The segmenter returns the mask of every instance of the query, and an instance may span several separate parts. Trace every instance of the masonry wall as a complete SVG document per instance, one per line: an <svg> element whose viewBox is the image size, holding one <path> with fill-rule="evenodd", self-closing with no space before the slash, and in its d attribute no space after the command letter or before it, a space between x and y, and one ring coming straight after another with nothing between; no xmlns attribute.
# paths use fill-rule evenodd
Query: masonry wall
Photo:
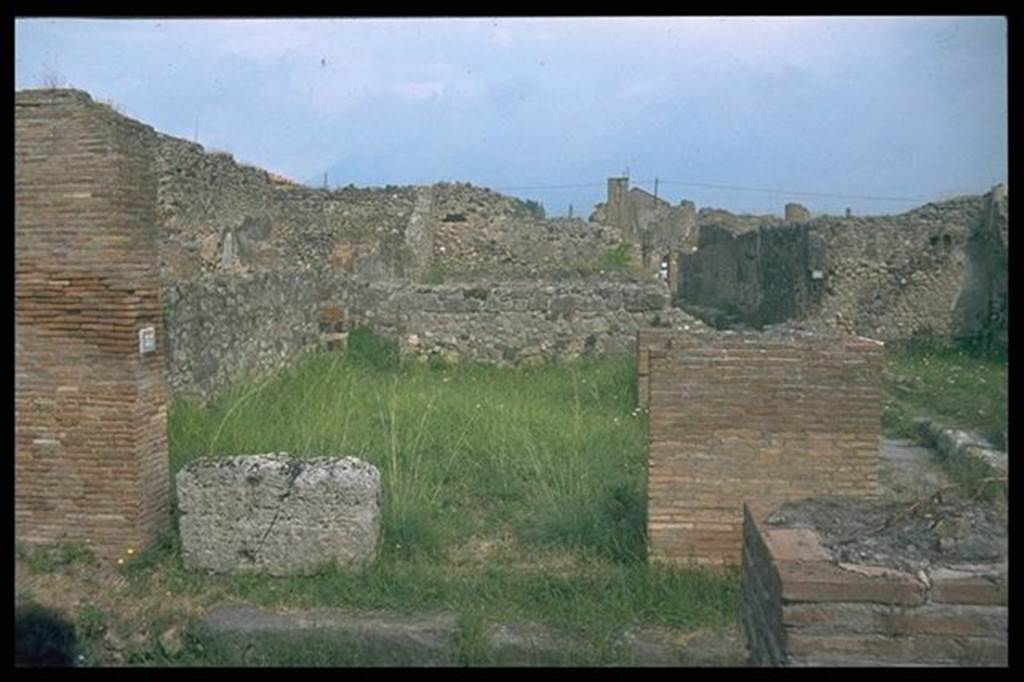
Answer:
<svg viewBox="0 0 1024 682"><path fill-rule="evenodd" d="M228 154L208 151L199 145L166 135L158 135L159 203L162 277L168 285L212 275L249 275L261 272L311 270L375 279L425 280L436 269L452 274L494 269L534 276L596 263L602 254L622 242L616 229L576 219L546 219L532 213L524 201L462 182L413 187L317 189L280 181L262 169L238 163Z"/></svg>
<svg viewBox="0 0 1024 682"><path fill-rule="evenodd" d="M161 229L160 255L163 281L169 285L210 275L247 275L261 272L311 270L348 273L377 278L414 276L418 262L405 237L417 204L418 190L412 187L322 190L277 181L262 169L237 163L229 154L205 151L201 146L170 136L158 135L159 214Z"/></svg>
<svg viewBox="0 0 1024 682"><path fill-rule="evenodd" d="M501 273L513 276L544 276L574 268L585 267L593 268L604 253L622 244L622 237L618 230L598 223L566 218L546 219L530 213L524 202L489 190L459 183L434 185L431 189L429 221L431 263L451 273Z"/></svg>
<svg viewBox="0 0 1024 682"><path fill-rule="evenodd" d="M650 559L670 563L737 564L740 559L743 500L765 497L791 498L813 494L875 494L878 482L878 441L880 429L879 379L883 346L876 341L850 336L823 336L778 330L768 333L719 332L715 334L641 330L637 344L642 360L641 380L646 382L649 414L648 533Z"/></svg>
<svg viewBox="0 0 1024 682"><path fill-rule="evenodd" d="M205 399L234 383L287 367L303 354L318 347L320 340L320 294L327 276L306 271L286 273L272 272L258 273L242 277L223 275L172 285L163 291L167 337L167 384L173 395Z"/></svg>
<svg viewBox="0 0 1024 682"><path fill-rule="evenodd" d="M864 218L824 216L792 225L764 226L738 234L712 225L701 225L699 251L680 256L680 297L684 302L736 311L747 321L759 325L799 319L889 341L924 336L950 339L1005 338L1006 322L1008 203L1001 189L995 199L992 193L927 205L901 215Z"/></svg>
<svg viewBox="0 0 1024 682"><path fill-rule="evenodd" d="M425 285L396 281L368 281L308 272L255 274L245 277L223 276L169 287L164 292L167 339L167 382L173 394L205 399L236 382L286 367L307 352L328 347L328 340L362 325L398 343L401 354L424 359L436 357L455 362L462 360L514 364L632 351L639 328L653 325L698 329L703 324L670 306L666 290L656 283L641 284L627 281L533 281L505 282L481 281L439 285Z"/></svg>
<svg viewBox="0 0 1024 682"><path fill-rule="evenodd" d="M156 179L153 170L153 131L92 102L83 92L42 90L15 94L15 538L29 543L85 542L103 556L144 547L167 527L169 489L166 435L166 394L162 372L164 339L160 321L160 292L157 254ZM156 352L139 355L138 330L151 325L156 330Z"/></svg>
<svg viewBox="0 0 1024 682"><path fill-rule="evenodd" d="M744 543L742 553L740 622L747 636L751 664L762 666L891 666L895 665L970 666L1004 666L1008 664L1008 591L1007 563L956 567L936 566L917 575L879 567L844 564L837 565L812 528L770 527L764 523L773 505L753 503L744 507Z"/></svg>

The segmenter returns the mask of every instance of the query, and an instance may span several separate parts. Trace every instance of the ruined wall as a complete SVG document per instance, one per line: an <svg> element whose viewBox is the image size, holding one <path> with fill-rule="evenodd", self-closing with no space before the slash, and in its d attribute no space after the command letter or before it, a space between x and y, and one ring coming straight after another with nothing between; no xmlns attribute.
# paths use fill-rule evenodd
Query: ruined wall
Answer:
<svg viewBox="0 0 1024 682"><path fill-rule="evenodd" d="M290 272L266 272L243 276L221 275L173 285L163 289L164 321L167 338L167 384L173 395L205 399L236 382L286 367L296 358L318 346L320 338L320 293L325 276L306 271Z"/></svg>
<svg viewBox="0 0 1024 682"><path fill-rule="evenodd" d="M628 351L633 346L637 329L652 325L701 328L702 323L671 307L664 287L656 283L641 284L625 281L481 281L439 285L427 285L396 281L373 281L305 272L220 276L164 289L168 363L167 382L173 394L205 399L236 382L286 367L302 354L326 346L332 335L365 326L398 343L402 355L512 364Z"/></svg>
<svg viewBox="0 0 1024 682"><path fill-rule="evenodd" d="M1005 337L1008 212L1005 194L993 201L991 193L927 205L900 215L862 218L823 216L794 225L767 226L737 235L719 229L702 226L699 251L680 257L680 299L688 303L734 309L756 324L803 319L886 340L904 339L920 335L948 338Z"/></svg>
<svg viewBox="0 0 1024 682"><path fill-rule="evenodd" d="M740 558L743 500L765 497L789 498L817 494L875 494L878 481L878 441L880 429L879 377L882 359L882 344L857 337L822 336L778 330L768 333L719 332L714 334L641 330L636 347L645 355L649 418L648 515L649 552L651 560L675 563L737 564Z"/></svg>
<svg viewBox="0 0 1024 682"><path fill-rule="evenodd" d="M489 190L462 183L434 185L431 189L430 225L432 257L431 262L451 272L471 272L498 268L505 272L529 275L551 273L581 264L596 263L602 254L622 243L621 235L615 230L603 225L567 218L547 219L531 213L524 202Z"/></svg>
<svg viewBox="0 0 1024 682"><path fill-rule="evenodd" d="M666 289L657 283L642 284L627 282L582 280L577 282L529 281L479 282L434 286L406 284L368 283L358 288L347 288L343 293L344 318L352 325L365 324L399 341L401 353L422 357L438 356L451 361L466 359L504 364L539 362L549 358L567 359L584 355L623 352L634 347L637 329L651 325L703 327L696 319L670 307Z"/></svg>
<svg viewBox="0 0 1024 682"><path fill-rule="evenodd" d="M166 430L166 392L162 373L164 336L161 328L153 131L121 116L76 91L38 90L15 94L15 522L18 541L47 543L65 540L86 543L103 557L146 546L168 526L168 472ZM154 327L156 351L140 355L139 330Z"/></svg>
<svg viewBox="0 0 1024 682"><path fill-rule="evenodd" d="M623 241L633 246L644 269L649 272L657 273L665 256L675 261L676 254L695 245L698 216L694 203L685 200L676 206L639 188L629 188L629 178L608 178L607 202L596 205L590 219L591 224L605 224L617 231Z"/></svg>
<svg viewBox="0 0 1024 682"><path fill-rule="evenodd" d="M403 277L416 268L417 261L404 242L418 197L415 187L325 190L278 183L264 170L236 163L229 154L207 152L200 146L174 137L159 135L158 155L161 274L166 284L188 281L212 274L250 274L259 272L308 270L346 272L371 277Z"/></svg>
<svg viewBox="0 0 1024 682"><path fill-rule="evenodd" d="M826 290L823 275L825 268L825 246L820 236L804 224L767 227L737 234L717 225L701 225L699 251L679 257L680 298L683 302L726 309L737 313L755 325L771 324L790 319L805 317L821 300Z"/></svg>
<svg viewBox="0 0 1024 682"><path fill-rule="evenodd" d="M751 664L761 666L882 666L905 665L958 666L1006 666L1008 662L1008 603L1007 564L936 565L913 573L891 567L838 561L822 543L818 531L788 523L768 524L774 506L770 504L744 504L744 539L741 578L740 622L747 636ZM836 499L831 507L842 514L844 499Z"/></svg>
<svg viewBox="0 0 1024 682"><path fill-rule="evenodd" d="M325 190L278 182L266 171L236 163L228 154L206 151L199 145L161 134L158 159L162 273L166 283L179 282L213 274L252 274L257 272L306 270L346 273L366 278L423 280L435 265L453 273L498 267L527 274L550 273L576 263L595 262L601 254L622 242L615 230L579 220L563 219L548 220L532 213L526 202L465 183L441 183L431 186Z"/></svg>

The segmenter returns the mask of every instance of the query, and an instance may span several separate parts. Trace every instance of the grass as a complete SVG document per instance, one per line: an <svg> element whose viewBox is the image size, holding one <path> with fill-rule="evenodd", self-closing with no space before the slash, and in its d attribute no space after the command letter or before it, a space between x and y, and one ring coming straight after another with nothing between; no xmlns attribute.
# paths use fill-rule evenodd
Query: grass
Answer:
<svg viewBox="0 0 1024 682"><path fill-rule="evenodd" d="M355 455L379 467L383 484L381 553L373 567L357 573L328 567L313 576L278 578L205 574L183 568L177 531L168 532L160 543L117 568L127 579L129 600L154 599L181 610L235 600L269 608L332 607L356 611L451 612L459 616L458 661L471 665L488 662L484 633L491 623L536 622L589 641L591 663L616 662L606 646L615 634L632 625L661 626L683 631L729 628L739 601L737 572L675 570L646 564L645 419L635 407L635 367L631 358L607 358L521 368L400 362L396 347L365 330L353 330L346 352L312 354L285 372L238 386L203 406L179 400L171 408L168 427L172 476L195 458L286 451L300 456ZM960 428L975 428L999 444L1006 421L1006 360L981 353L916 345L891 349L886 361L883 420L887 434L913 436L911 418L925 413ZM168 657L154 637L166 627L168 616L155 608L145 614L148 643L125 654L128 663L147 665L201 665L217 661L192 632L182 653ZM15 548L33 573L70 571L96 562L76 546L32 551ZM118 608L95 597L79 610L76 623L86 641L120 628ZM309 651L286 650L275 663L344 662L311 644Z"/></svg>
<svg viewBox="0 0 1024 682"><path fill-rule="evenodd" d="M53 573L63 568L79 563L95 563L95 556L86 546L76 543L68 543L49 546L31 547L18 543L15 547L16 556L25 562L30 572L35 573Z"/></svg>
<svg viewBox="0 0 1024 682"><path fill-rule="evenodd" d="M945 347L934 343L918 342L913 344L895 345L889 349L886 361L886 371L883 381L883 406L882 421L884 432L893 436L912 438L916 435L912 422L915 417L929 417L949 427L975 431L1000 448L1006 448L1005 436L1008 416L1008 368L1006 354L969 347Z"/></svg>
<svg viewBox="0 0 1024 682"><path fill-rule="evenodd" d="M416 612L446 610L459 614L466 659L479 660L479 632L484 622L534 621L587 637L597 647L622 628L637 622L686 629L729 627L739 598L735 573L671 570L646 566L645 419L636 407L635 368L632 358L613 358L518 368L399 361L396 348L366 330L353 330L344 353L316 353L274 377L236 387L204 406L179 401L172 406L168 423L172 475L195 458L285 451L299 456L354 455L377 466L382 476L382 531L379 561L363 574L327 568L315 576L273 579L251 576L198 576L181 568L174 533L163 546L130 561L126 571L139 591L146 591L147 576L159 567L163 585L187 595L209 593L266 606L312 606Z"/></svg>

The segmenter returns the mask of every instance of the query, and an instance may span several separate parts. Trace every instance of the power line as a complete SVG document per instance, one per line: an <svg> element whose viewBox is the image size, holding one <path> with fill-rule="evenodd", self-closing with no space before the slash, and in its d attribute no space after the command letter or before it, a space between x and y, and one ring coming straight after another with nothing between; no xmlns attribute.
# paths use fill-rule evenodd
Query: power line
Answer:
<svg viewBox="0 0 1024 682"><path fill-rule="evenodd" d="M553 185L538 185L526 186L504 187L498 187L492 189L500 191L525 190L556 189L569 189L593 187L604 187L607 183L601 182L597 183L563 184Z"/></svg>
<svg viewBox="0 0 1024 682"><path fill-rule="evenodd" d="M863 195L853 195L834 193L814 192L795 190L758 188L686 181L664 180L659 179L659 183L687 186L691 186L738 191L744 191L777 194L783 194L803 196L812 196L832 198L890 201L911 202L924 201L926 197L898 197Z"/></svg>
<svg viewBox="0 0 1024 682"><path fill-rule="evenodd" d="M912 197L901 197L870 195L858 195L798 190L755 187L688 181L659 179L653 180L634 180L634 185L639 186L652 183L709 188L748 192L829 198L866 200L877 201L915 202L926 201L927 197L922 196ZM495 191L512 191L535 190L590 188L607 186L605 182L594 182L592 183L560 184L541 184L517 186L495 187Z"/></svg>

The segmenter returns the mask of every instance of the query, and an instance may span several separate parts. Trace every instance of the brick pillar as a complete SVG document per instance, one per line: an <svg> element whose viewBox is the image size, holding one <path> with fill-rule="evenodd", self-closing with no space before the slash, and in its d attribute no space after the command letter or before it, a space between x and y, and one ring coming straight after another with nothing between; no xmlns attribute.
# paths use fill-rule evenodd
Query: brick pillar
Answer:
<svg viewBox="0 0 1024 682"><path fill-rule="evenodd" d="M36 90L15 93L16 251L15 312L16 377L15 416L15 538L28 543L85 542L101 556L117 556L129 547L141 550L168 527L169 482L166 431L166 406L157 243L156 184L153 162L154 131L93 102L86 93L66 90ZM140 354L140 330L151 326L155 333L155 351Z"/></svg>
<svg viewBox="0 0 1024 682"><path fill-rule="evenodd" d="M880 420L880 377L883 347L879 342L852 336L818 336L795 332L691 333L645 329L638 332L638 355L643 362L638 373L639 392L646 392L649 412L648 507L649 556L652 561L674 563L736 564L740 558L743 501L760 499L790 499L814 495L872 495L877 492Z"/></svg>

